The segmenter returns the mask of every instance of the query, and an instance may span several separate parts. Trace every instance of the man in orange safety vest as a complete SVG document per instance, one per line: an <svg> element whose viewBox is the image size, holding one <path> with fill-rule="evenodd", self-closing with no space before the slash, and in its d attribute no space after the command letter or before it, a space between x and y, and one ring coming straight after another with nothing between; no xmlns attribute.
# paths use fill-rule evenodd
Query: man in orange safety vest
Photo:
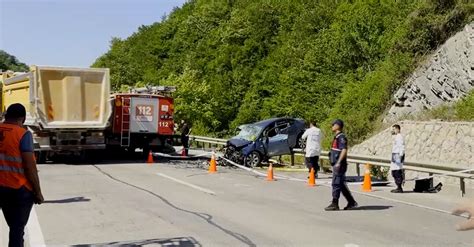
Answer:
<svg viewBox="0 0 474 247"><path fill-rule="evenodd" d="M23 125L26 118L26 111L23 105L17 103L9 106L6 112L4 122L0 124L0 208L3 212L6 221L9 227L9 247L19 247L24 246L24 229L28 221L30 212L34 203L40 204L44 201L41 190L39 180L34 153L33 140L32 133L25 129Z"/></svg>

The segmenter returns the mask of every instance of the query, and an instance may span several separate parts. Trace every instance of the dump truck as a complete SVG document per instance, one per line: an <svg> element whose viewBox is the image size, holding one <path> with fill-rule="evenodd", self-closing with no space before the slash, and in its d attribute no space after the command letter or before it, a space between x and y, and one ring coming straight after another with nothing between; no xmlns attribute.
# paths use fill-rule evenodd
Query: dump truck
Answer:
<svg viewBox="0 0 474 247"><path fill-rule="evenodd" d="M155 151L162 150L166 144L171 144L174 133L174 103L171 94L177 88L169 86L157 86L151 87L147 87L132 89L127 93L116 93L111 95L112 115L110 121L110 125L105 134L107 143L107 148L113 150L125 150L134 153L137 149L141 149L145 155L151 150Z"/></svg>
<svg viewBox="0 0 474 247"><path fill-rule="evenodd" d="M71 154L84 154L86 150L97 149L105 149L105 141L104 132L107 127L111 112L111 106L109 105L110 83L109 69L56 67L48 66L31 66L28 73L17 73L5 72L1 74L1 109L3 113L12 103L21 103L27 108L27 117L24 125L33 133L36 154L40 162L53 155L62 153Z"/></svg>

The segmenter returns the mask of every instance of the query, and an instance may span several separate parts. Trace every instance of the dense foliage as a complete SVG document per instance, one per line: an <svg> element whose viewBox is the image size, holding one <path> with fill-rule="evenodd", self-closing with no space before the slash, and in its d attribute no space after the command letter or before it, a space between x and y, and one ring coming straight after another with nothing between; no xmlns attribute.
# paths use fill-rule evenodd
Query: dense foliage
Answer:
<svg viewBox="0 0 474 247"><path fill-rule="evenodd" d="M456 117L460 120L470 121L474 121L474 91L472 91L468 96L456 104L455 107Z"/></svg>
<svg viewBox="0 0 474 247"><path fill-rule="evenodd" d="M427 110L419 114L410 117L410 119L415 120L428 120L435 119L449 121L474 121L474 90L464 98L460 100L453 104L448 104L437 107L433 109Z"/></svg>
<svg viewBox="0 0 474 247"><path fill-rule="evenodd" d="M0 50L0 71L5 71L9 70L17 72L24 72L28 71L28 66L25 64L18 61L17 58L9 54L2 50Z"/></svg>
<svg viewBox="0 0 474 247"><path fill-rule="evenodd" d="M112 82L116 90L123 90L129 86L149 84L172 85L179 86L176 95L177 118L186 118L192 121L194 133L224 135L240 124L274 116L291 116L317 120L326 130L331 119L340 118L346 120L348 136L355 142L366 136L391 101L391 95L424 55L432 51L472 19L474 6L470 1L454 0L399 1L385 0L317 1L309 0L190 0L161 21L149 26L142 26L136 33L124 40L113 38L110 50L94 62L93 67L110 67L112 75Z"/></svg>

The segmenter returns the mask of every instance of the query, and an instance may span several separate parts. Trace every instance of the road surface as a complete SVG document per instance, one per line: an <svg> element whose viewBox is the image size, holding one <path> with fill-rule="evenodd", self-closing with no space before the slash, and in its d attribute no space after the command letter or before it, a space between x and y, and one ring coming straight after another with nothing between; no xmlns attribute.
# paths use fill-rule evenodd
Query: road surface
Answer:
<svg viewBox="0 0 474 247"><path fill-rule="evenodd" d="M327 186L308 187L302 182L283 180L271 182L241 169L219 167L218 174L208 174L199 161L185 162L164 161L149 166L143 163L102 164L96 165L75 165L53 164L39 166L46 203L35 207L36 218L30 219L26 239L30 246L88 246L129 245L138 246L337 246L474 246L474 232L455 232L456 223L465 219L445 213L387 200L354 194L361 208L353 211L324 212L323 208L329 204L331 191ZM1 243L5 244L5 226L2 225ZM304 177L305 174L285 173L286 176ZM330 180L324 178L316 181L322 185ZM345 206L345 200L341 199L341 207Z"/></svg>

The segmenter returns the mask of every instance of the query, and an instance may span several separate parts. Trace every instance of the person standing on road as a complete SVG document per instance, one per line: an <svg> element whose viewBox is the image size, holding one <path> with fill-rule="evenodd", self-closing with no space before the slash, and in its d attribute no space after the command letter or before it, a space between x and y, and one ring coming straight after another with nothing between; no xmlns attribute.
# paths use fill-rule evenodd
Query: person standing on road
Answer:
<svg viewBox="0 0 474 247"><path fill-rule="evenodd" d="M309 121L310 127L303 134L301 138L306 141L305 154L305 163L310 173L312 168L314 168L314 173L316 179L317 177L317 173L319 169L319 158L321 151L321 141L323 137L322 133L320 129L316 127L315 121Z"/></svg>
<svg viewBox="0 0 474 247"><path fill-rule="evenodd" d="M397 186L398 187L390 192L395 193L403 193L402 185L404 180L404 173L403 166L405 155L405 148L404 139L400 132L401 132L401 128L399 124L392 125L392 134L394 137L393 142L391 162L391 172Z"/></svg>
<svg viewBox="0 0 474 247"><path fill-rule="evenodd" d="M181 131L180 129L181 135L181 142L183 146L184 154L186 156L188 156L189 146L189 137L191 130L189 126L185 120L181 120Z"/></svg>
<svg viewBox="0 0 474 247"><path fill-rule="evenodd" d="M13 104L7 108L4 122L0 124L0 207L2 210L9 229L9 247L20 247L24 245L24 229L28 221L29 215L34 203L41 204L44 200L42 194L34 155L33 140L32 134L23 127L26 117L26 111L24 106L20 104Z"/></svg>
<svg viewBox="0 0 474 247"><path fill-rule="evenodd" d="M333 122L332 127L332 131L336 134L332 142L330 154L330 161L333 169L332 188L332 202L329 206L324 209L327 211L334 211L339 210L339 199L341 192L346 199L348 203L344 210L352 209L358 206L349 189L346 183L346 179L345 174L347 170L348 162L347 164L348 143L347 139L344 133L342 132L344 125L343 120L338 119Z"/></svg>

